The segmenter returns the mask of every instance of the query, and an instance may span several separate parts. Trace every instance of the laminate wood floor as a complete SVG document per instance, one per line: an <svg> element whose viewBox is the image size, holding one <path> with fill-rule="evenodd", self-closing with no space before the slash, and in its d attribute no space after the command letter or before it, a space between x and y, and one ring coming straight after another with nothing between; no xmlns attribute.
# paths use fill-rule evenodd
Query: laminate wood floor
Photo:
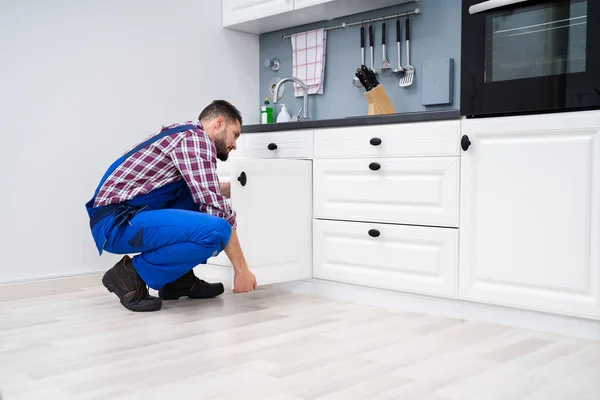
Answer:
<svg viewBox="0 0 600 400"><path fill-rule="evenodd" d="M44 399L244 399L289 400L307 399L500 400L518 399L539 400L559 399L600 400L600 343L479 323L398 311L289 293L277 286L261 288L251 294L235 295L228 291L219 299L165 302L162 311L155 313L133 313L126 310L100 285L99 287L15 300L0 300L0 392L5 400Z"/></svg>

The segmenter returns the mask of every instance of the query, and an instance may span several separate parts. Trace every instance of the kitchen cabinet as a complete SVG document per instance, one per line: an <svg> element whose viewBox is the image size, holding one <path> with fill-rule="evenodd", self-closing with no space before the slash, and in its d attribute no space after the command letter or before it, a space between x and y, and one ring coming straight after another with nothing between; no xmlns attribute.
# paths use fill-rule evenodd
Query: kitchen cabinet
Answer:
<svg viewBox="0 0 600 400"><path fill-rule="evenodd" d="M238 226L237 232L242 250L251 271L255 274L260 285L303 279L312 278L312 162L306 159L243 157L238 153L237 157L218 165L220 180L231 182L231 197L230 202L237 215ZM243 155L257 140L265 140L270 143L285 143L286 135L272 133L262 134L242 135L243 144L237 143ZM233 269L225 251L208 260L207 264L219 267L226 276L233 277ZM305 131L305 135L312 136L312 131Z"/></svg>
<svg viewBox="0 0 600 400"><path fill-rule="evenodd" d="M600 318L600 111L544 115L465 120L463 124L463 151L461 160L460 265L459 295L462 299L576 316Z"/></svg>
<svg viewBox="0 0 600 400"><path fill-rule="evenodd" d="M410 2L415 0L374 0L368 1L360 0L223 0L222 12L223 27L258 35L273 31L331 19Z"/></svg>
<svg viewBox="0 0 600 400"><path fill-rule="evenodd" d="M315 130L314 136L313 189L313 275L317 278L424 295L456 298L458 290L459 210L460 165L459 150L460 121L440 121Z"/></svg>
<svg viewBox="0 0 600 400"><path fill-rule="evenodd" d="M223 8L223 24L226 26L239 22L256 20L265 17L275 15L294 10L294 0L223 0L222 4Z"/></svg>
<svg viewBox="0 0 600 400"><path fill-rule="evenodd" d="M458 227L460 158L455 157L393 158L374 158L368 159L315 159L314 164L314 214L316 218L329 218L333 219L453 227Z"/></svg>
<svg viewBox="0 0 600 400"><path fill-rule="evenodd" d="M318 278L386 289L455 298L457 294L458 278L458 229L452 229L386 224L324 220L314 220L314 276Z"/></svg>

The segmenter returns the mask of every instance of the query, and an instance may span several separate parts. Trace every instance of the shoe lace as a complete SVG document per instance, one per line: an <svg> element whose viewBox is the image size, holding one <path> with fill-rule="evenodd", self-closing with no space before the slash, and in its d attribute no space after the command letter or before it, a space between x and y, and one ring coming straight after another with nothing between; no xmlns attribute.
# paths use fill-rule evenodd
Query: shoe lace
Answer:
<svg viewBox="0 0 600 400"><path fill-rule="evenodd" d="M138 276L137 275L134 279L136 287L135 296L136 298L140 300L144 300L148 299L149 295L148 287L147 286L143 280Z"/></svg>

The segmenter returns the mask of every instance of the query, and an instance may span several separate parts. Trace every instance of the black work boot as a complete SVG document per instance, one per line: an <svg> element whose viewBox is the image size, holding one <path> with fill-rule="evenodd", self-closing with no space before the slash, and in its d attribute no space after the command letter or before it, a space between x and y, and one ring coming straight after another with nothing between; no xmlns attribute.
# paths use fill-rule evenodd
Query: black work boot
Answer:
<svg viewBox="0 0 600 400"><path fill-rule="evenodd" d="M162 303L161 299L150 295L146 284L141 278L133 266L131 258L126 255L112 268L105 273L102 280L103 284L110 292L115 293L124 307L132 311L155 311L160 310Z"/></svg>
<svg viewBox="0 0 600 400"><path fill-rule="evenodd" d="M190 298L210 298L218 296L224 292L224 287L222 283L209 283L197 278L192 270L191 270L175 281L165 285L164 287L159 290L159 297L164 300L175 300L186 296Z"/></svg>

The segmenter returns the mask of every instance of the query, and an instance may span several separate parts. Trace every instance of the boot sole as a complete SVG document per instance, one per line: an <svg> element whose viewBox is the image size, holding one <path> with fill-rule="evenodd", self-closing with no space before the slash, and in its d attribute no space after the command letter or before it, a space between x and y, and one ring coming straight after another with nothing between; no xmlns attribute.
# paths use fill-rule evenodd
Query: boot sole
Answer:
<svg viewBox="0 0 600 400"><path fill-rule="evenodd" d="M207 299L214 298L219 296L224 293L222 291L221 293L210 296L195 296L188 293L185 293L177 295L173 294L167 295L161 295L159 292L159 298L160 298L167 301L172 300L178 300L182 297L187 297L191 299Z"/></svg>
<svg viewBox="0 0 600 400"><path fill-rule="evenodd" d="M157 306L147 306L149 305L136 307L124 302L122 298L118 295L112 282L110 275L110 270L104 274L102 281L103 284L110 293L113 293L119 298L120 302L125 308L135 312L144 312L157 311L161 309L161 305Z"/></svg>

